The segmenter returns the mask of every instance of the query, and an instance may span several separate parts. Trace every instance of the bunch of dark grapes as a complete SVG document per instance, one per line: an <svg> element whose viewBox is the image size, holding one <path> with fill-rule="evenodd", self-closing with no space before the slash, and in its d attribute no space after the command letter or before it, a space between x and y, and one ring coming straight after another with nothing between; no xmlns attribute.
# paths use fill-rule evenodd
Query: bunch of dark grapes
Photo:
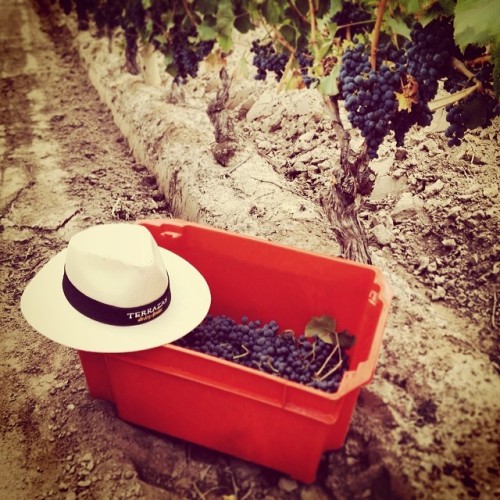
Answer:
<svg viewBox="0 0 500 500"><path fill-rule="evenodd" d="M89 26L89 12L92 12L95 8L96 4L96 0L75 0L76 11L78 22L78 30L88 30Z"/></svg>
<svg viewBox="0 0 500 500"><path fill-rule="evenodd" d="M451 93L455 93L464 89L470 85L470 79L461 72L457 71L450 67L448 73L444 82L443 87L447 92Z"/></svg>
<svg viewBox="0 0 500 500"><path fill-rule="evenodd" d="M71 13L72 7L72 0L59 0L59 4L61 8L66 15L68 15Z"/></svg>
<svg viewBox="0 0 500 500"><path fill-rule="evenodd" d="M454 105L450 105L445 108L447 112L446 117L447 120L450 125L448 127L445 132L445 136L449 138L448 143L449 147L461 145L461 140L464 136L465 132L467 128L464 115L462 112L462 104L459 104Z"/></svg>
<svg viewBox="0 0 500 500"><path fill-rule="evenodd" d="M500 107L494 98L485 94L474 93L454 104L446 107L447 114L446 117L449 125L445 132L450 147L460 145L465 133L467 129L474 128L479 126L485 128L491 125L494 118L500 115Z"/></svg>
<svg viewBox="0 0 500 500"><path fill-rule="evenodd" d="M209 316L192 332L174 344L236 363L315 388L328 392L335 392L340 384L343 374L348 368L348 357L343 348L336 345L327 343L318 338L311 342L303 336L297 337L287 332L279 333L279 327L275 320L263 325L258 321L248 321L248 317L243 317L240 324L225 316Z"/></svg>
<svg viewBox="0 0 500 500"><path fill-rule="evenodd" d="M267 76L267 71L271 71L275 73L276 77L276 80L280 80L288 60L288 56L285 54L280 54L276 52L271 41L265 44L260 44L260 40L253 40L250 51L254 53L252 61L253 65L257 68L257 74L254 79L261 80L265 80Z"/></svg>
<svg viewBox="0 0 500 500"><path fill-rule="evenodd" d="M177 70L177 73L174 79L174 83L186 83L188 76L196 77L198 72L199 64L212 50L214 43L213 41L203 41L196 43L190 42L188 38L196 36L196 30L194 27L188 30L184 30L179 24L175 24L173 28L170 30L168 38L169 40L165 47L166 51L173 51L173 62Z"/></svg>
<svg viewBox="0 0 500 500"><path fill-rule="evenodd" d="M422 127L426 127L430 125L432 121L433 115L426 103L417 102L419 103L414 103L409 111L405 110L399 111L392 119L391 127L394 133L395 140L398 147L402 147L404 144L404 139L409 130L416 124Z"/></svg>
<svg viewBox="0 0 500 500"><path fill-rule="evenodd" d="M403 75L403 65L392 63L392 69L386 64L381 64L378 70L372 70L363 44L357 44L354 48L346 50L342 58L342 64L340 76L342 98L344 98L349 120L353 126L358 128L366 141L368 155L372 158L376 158L378 148L391 129L391 123L398 110L398 105L396 94L400 87L401 79Z"/></svg>
<svg viewBox="0 0 500 500"><path fill-rule="evenodd" d="M450 68L444 83L444 89L451 93L455 93L468 88L478 82L482 85L481 92L474 92L463 99L446 107L446 118L449 124L445 132L450 147L460 145L467 129L474 128L480 126L484 128L490 125L495 117L500 115L500 109L494 95L492 86L493 76L493 67L488 60L481 61L477 59L485 55L486 48L473 45L468 45L465 50L463 56L463 63L471 72L475 71L473 80L460 71Z"/></svg>
<svg viewBox="0 0 500 500"><path fill-rule="evenodd" d="M146 11L143 6L142 0L128 0L125 4L124 16L122 20L122 27L125 29L133 27L137 33L142 33L145 31L146 23Z"/></svg>
<svg viewBox="0 0 500 500"><path fill-rule="evenodd" d="M313 58L311 54L307 51L299 51L296 55L297 61L299 65L300 70L302 79L307 88L314 86L319 82L319 79L314 77L310 76L309 71L313 64Z"/></svg>
<svg viewBox="0 0 500 500"><path fill-rule="evenodd" d="M101 36L107 33L109 37L122 22L122 5L114 0L99 0L94 7L94 19L98 32L98 36Z"/></svg>
<svg viewBox="0 0 500 500"><path fill-rule="evenodd" d="M414 124L424 127L430 125L432 121L432 113L429 108L428 103L435 97L438 90L438 79L443 77L448 73L450 57L457 54L458 50L453 41L453 26L451 20L442 18L433 21L424 27L420 23L416 23L410 32L411 40L405 44L406 55L405 68L405 73L401 81L402 85L408 85L411 79L416 83L414 99L410 110L403 110L397 113L392 119L391 127L394 133L397 146L403 146L405 136ZM401 57L399 61L404 61Z"/></svg>
<svg viewBox="0 0 500 500"><path fill-rule="evenodd" d="M331 18L333 22L340 26L349 26L351 36L362 33L366 28L365 22L371 19L371 14L367 11L364 8L359 2L353 1L348 1L344 0L342 3L342 9ZM342 28L342 30L347 30L347 28Z"/></svg>
<svg viewBox="0 0 500 500"><path fill-rule="evenodd" d="M450 58L459 52L454 42L452 20L448 18L440 18L433 21L424 27L420 23L416 23L410 33L411 40L405 45L408 60L407 69L408 74L414 77L418 81L419 100L426 104L434 98L438 89L438 80L446 75L448 71Z"/></svg>

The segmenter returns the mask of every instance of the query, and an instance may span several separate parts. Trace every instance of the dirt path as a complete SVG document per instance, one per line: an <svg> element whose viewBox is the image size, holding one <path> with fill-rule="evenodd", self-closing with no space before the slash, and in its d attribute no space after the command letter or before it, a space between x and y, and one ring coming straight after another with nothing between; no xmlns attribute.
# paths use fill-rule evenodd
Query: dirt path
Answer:
<svg viewBox="0 0 500 500"><path fill-rule="evenodd" d="M389 277L396 295L374 384L362 391L344 449L325 455L315 484L306 487L278 473L178 440L126 424L117 418L113 404L89 398L76 352L52 343L31 330L20 315L19 298L30 277L80 229L101 222L168 216L167 203L144 166L136 164L125 139L113 125L113 118L91 86L67 28L41 21L28 0L7 0L0 10L0 86L2 94L0 131L1 177L0 207L1 261L0 375L3 389L0 394L0 498L138 498L156 499L245 497L251 499L293 499L308 500L368 498L493 498L500 493L498 453L499 392L497 334L491 326L489 294L469 294L479 305L476 317L464 315L468 301L453 309L452 299L445 303L431 301L429 297L454 277L459 292L464 291L462 254L452 248L451 259L431 260L414 276L421 257L443 250L424 246L420 234L429 221L405 215L391 227L387 215L394 213L394 204L383 199L375 212L366 215L370 229L382 225L395 233L390 245L380 244L374 232L374 254ZM447 217L446 237L465 253L474 223L481 226L483 236L477 249L479 262L492 267L495 256L492 239L495 202L499 199L491 185L485 195L482 187L454 198L461 184L442 187L452 202L435 206L433 231L440 231L436 221L459 203L484 198L490 205L475 206L483 215ZM321 132L300 139L300 123L295 135L290 132L298 117L290 116L290 125L274 136L283 155L291 147L297 155L285 174L306 190L320 183L321 158L314 158L316 169L305 169L306 153L299 145L322 139ZM416 177L413 186L430 199L429 186L437 187L428 150L416 146L400 169ZM250 130L265 155L277 149L270 143L266 119L259 121L255 110L242 126ZM491 276L471 272L468 278L471 291L485 284L495 290ZM471 166L467 177L492 179L487 168ZM457 163L448 176L456 177L462 165ZM273 119L291 108L273 110ZM455 222L468 219L466 228ZM447 297L455 297L450 286Z"/></svg>

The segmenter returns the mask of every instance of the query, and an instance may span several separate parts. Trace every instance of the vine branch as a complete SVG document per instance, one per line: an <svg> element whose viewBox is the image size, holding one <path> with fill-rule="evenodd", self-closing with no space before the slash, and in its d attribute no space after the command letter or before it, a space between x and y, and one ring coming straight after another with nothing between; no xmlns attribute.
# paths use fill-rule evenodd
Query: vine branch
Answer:
<svg viewBox="0 0 500 500"><path fill-rule="evenodd" d="M315 57L317 58L318 56L318 45L316 35L316 22L315 11L313 3L313 0L308 0L309 8L310 19L311 39L311 44L313 48Z"/></svg>
<svg viewBox="0 0 500 500"><path fill-rule="evenodd" d="M372 39L370 57L370 63L373 71L376 69L376 57L382 21L386 6L388 0L380 0L378 4L377 11L377 16L375 24L372 35Z"/></svg>
<svg viewBox="0 0 500 500"><path fill-rule="evenodd" d="M187 3L187 0L182 0L182 2L184 9L186 12L186 13L194 27L197 27L196 19L195 19L193 14L190 9Z"/></svg>
<svg viewBox="0 0 500 500"><path fill-rule="evenodd" d="M281 45L283 45L290 53L295 55L296 51L294 47L287 41L279 31L278 29L273 26L269 26L266 21L264 17L259 12L259 17L262 24L266 27L267 31L271 31Z"/></svg>
<svg viewBox="0 0 500 500"><path fill-rule="evenodd" d="M307 18L298 8L293 0L288 0L289 6L290 4L292 8L298 16L301 21L307 24L309 24L309 22Z"/></svg>

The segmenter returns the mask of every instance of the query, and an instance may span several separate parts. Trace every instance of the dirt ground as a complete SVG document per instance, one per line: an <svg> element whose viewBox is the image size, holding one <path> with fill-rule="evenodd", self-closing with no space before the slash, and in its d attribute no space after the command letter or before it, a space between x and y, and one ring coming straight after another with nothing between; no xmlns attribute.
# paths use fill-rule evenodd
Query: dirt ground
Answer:
<svg viewBox="0 0 500 500"><path fill-rule="evenodd" d="M439 134L443 124L437 119L431 130L412 132L404 149L397 150L389 144L374 165L378 175L374 192L360 213L369 233L374 262L384 270L395 294L375 379L361 393L344 448L324 454L315 484L304 485L277 472L127 423L119 419L112 403L90 398L76 352L42 338L25 323L18 306L23 289L39 268L80 229L104 222L192 215L188 207L173 200L180 195L168 190L156 165L146 164L134 141L148 125L135 124L131 114L127 134L123 132L127 116L103 104L89 80L92 58L110 58L100 65L115 92L145 92L131 84L113 54L102 54L102 45L85 32L75 39L56 17L48 18L27 0L7 0L0 9L1 163L0 224L1 271L0 428L0 499L50 498L243 499L464 498L499 498L500 361L498 344L499 302L499 121L488 129L470 133L461 147L450 151ZM248 80L237 83L230 106L239 136L259 153L243 166L238 155L218 179L221 189L237 187L241 215L227 214L232 205L222 203L209 221L218 226L301 246L317 245L332 255L339 250L313 212L319 190L329 176L338 152L330 123L312 93L275 94L271 84ZM208 73L185 86L189 104L203 110L215 91L213 74ZM258 161L265 161L284 182L261 181L263 192L248 191ZM283 216L268 204L279 194L298 196L306 208ZM197 132L206 142L196 142L187 132L182 139L190 147L209 149L213 133L207 120L197 123ZM170 119L182 121L188 112L185 105L169 105ZM185 159L184 152L171 147L168 161L173 165ZM205 185L215 189L207 172Z"/></svg>

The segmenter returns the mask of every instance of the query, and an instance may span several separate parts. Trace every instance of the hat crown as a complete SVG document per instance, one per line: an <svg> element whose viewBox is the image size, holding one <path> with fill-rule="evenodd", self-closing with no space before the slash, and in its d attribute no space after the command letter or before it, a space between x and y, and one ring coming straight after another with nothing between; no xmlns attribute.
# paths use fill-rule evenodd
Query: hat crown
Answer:
<svg viewBox="0 0 500 500"><path fill-rule="evenodd" d="M149 231L144 226L125 224L105 224L89 228L73 236L68 244L65 268L69 280L80 292L92 299L115 307L126 308L139 307L158 299L165 291L169 283L168 276L155 241Z"/></svg>

